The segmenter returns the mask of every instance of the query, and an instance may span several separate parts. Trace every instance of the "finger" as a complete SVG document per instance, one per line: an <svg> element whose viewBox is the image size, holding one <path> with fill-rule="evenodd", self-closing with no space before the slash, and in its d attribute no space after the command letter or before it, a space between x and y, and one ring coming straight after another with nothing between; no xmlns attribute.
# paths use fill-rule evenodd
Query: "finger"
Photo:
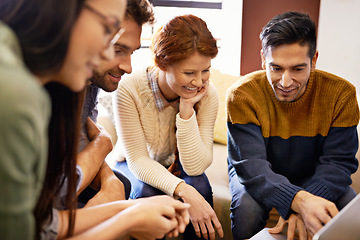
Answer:
<svg viewBox="0 0 360 240"><path fill-rule="evenodd" d="M312 240L313 239L313 235L309 232L307 231L308 240Z"/></svg>
<svg viewBox="0 0 360 240"><path fill-rule="evenodd" d="M295 235L296 226L296 222L297 218L295 216L291 216L288 221L287 239L288 240L293 240Z"/></svg>
<svg viewBox="0 0 360 240"><path fill-rule="evenodd" d="M286 223L286 221L281 217L279 217L279 219L275 227L268 229L269 233L277 234L278 233L282 232L283 229Z"/></svg>
<svg viewBox="0 0 360 240"><path fill-rule="evenodd" d="M176 216L178 223L178 228L177 226L178 232L183 233L185 231L186 225L182 216L180 215L182 214L177 212Z"/></svg>
<svg viewBox="0 0 360 240"><path fill-rule="evenodd" d="M206 224L207 231L209 239L214 240L215 240L215 230L213 226L211 221L209 220L207 220L205 224Z"/></svg>
<svg viewBox="0 0 360 240"><path fill-rule="evenodd" d="M189 209L184 209L180 211L181 213L181 215L184 221L185 225L188 225L190 221L190 214L188 210Z"/></svg>
<svg viewBox="0 0 360 240"><path fill-rule="evenodd" d="M161 214L169 219L174 219L176 222L176 211L173 207L166 205L162 205L160 209L161 210Z"/></svg>
<svg viewBox="0 0 360 240"><path fill-rule="evenodd" d="M224 232L221 224L215 214L215 217L212 218L213 225L215 226L216 230L217 231L219 236L222 238L224 237Z"/></svg>
<svg viewBox="0 0 360 240"><path fill-rule="evenodd" d="M179 235L179 231L178 228L175 228L172 232L173 237L177 237Z"/></svg>
<svg viewBox="0 0 360 240"><path fill-rule="evenodd" d="M307 240L308 238L308 234L306 233L308 233L303 222L301 218L298 218L297 225L297 227L299 231L299 239L302 240Z"/></svg>
<svg viewBox="0 0 360 240"><path fill-rule="evenodd" d="M324 225L329 222L332 218L330 215L324 214L320 216L319 219L323 225ZM322 227L321 225L320 228Z"/></svg>
<svg viewBox="0 0 360 240"><path fill-rule="evenodd" d="M314 234L312 234L312 233L308 231L308 236L310 236L311 240L313 238Z"/></svg>
<svg viewBox="0 0 360 240"><path fill-rule="evenodd" d="M194 230L198 238L201 238L201 233L198 223L199 222L191 221L194 228Z"/></svg>
<svg viewBox="0 0 360 240"><path fill-rule="evenodd" d="M204 222L201 222L199 223L202 236L206 239L208 239L209 235L208 236L208 231Z"/></svg>
<svg viewBox="0 0 360 240"><path fill-rule="evenodd" d="M331 206L327 209L328 211L328 213L330 216L332 218L339 213L339 211L336 206L335 204L331 204Z"/></svg>
<svg viewBox="0 0 360 240"><path fill-rule="evenodd" d="M190 204L181 202L181 201L173 199L175 200L171 201L171 203L169 203L171 206L177 210L186 210L190 208Z"/></svg>
<svg viewBox="0 0 360 240"><path fill-rule="evenodd" d="M163 227L164 226L165 226L167 230L164 231L166 232L168 232L173 234L176 233L177 229L177 220L175 218L171 219L169 219L165 217L162 218L165 219ZM163 234L163 236L157 236L158 239L160 239L164 237L165 234ZM163 232L163 231L160 231L161 235Z"/></svg>
<svg viewBox="0 0 360 240"><path fill-rule="evenodd" d="M166 235L170 238L176 237L173 235L173 231L170 232Z"/></svg>

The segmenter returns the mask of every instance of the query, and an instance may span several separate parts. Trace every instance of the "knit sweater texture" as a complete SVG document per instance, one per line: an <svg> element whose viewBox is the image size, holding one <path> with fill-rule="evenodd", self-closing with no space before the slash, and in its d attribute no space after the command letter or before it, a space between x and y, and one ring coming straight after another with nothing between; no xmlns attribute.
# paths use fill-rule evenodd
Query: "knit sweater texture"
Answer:
<svg viewBox="0 0 360 240"><path fill-rule="evenodd" d="M229 163L235 168L241 182L252 197L262 205L268 208L275 207L286 220L291 212L291 202L298 191L304 190L333 202L346 192L351 182L351 174L357 170L358 162L355 156L358 148L357 125L359 121L359 112L355 87L345 80L332 74L318 70L311 72L305 93L299 100L290 103L278 101L268 80L265 71L259 71L246 75L229 89L227 93L227 108Z"/></svg>
<svg viewBox="0 0 360 240"><path fill-rule="evenodd" d="M210 84L207 96L203 97L199 103L197 112L193 114L191 118L187 120L181 119L179 115L178 110L170 106L161 111L157 110L153 93L149 85L146 69L125 76L120 83L113 99L115 124L118 137L118 141L115 147L115 152L119 152L119 147L123 150L130 169L134 175L144 182L172 196L178 184L184 181L170 173L166 168L174 162L175 157L174 153L176 144L179 152L179 158L184 170L188 175L193 176L201 175L212 162L213 154L213 131L218 109L218 95L216 89ZM122 160L118 155L117 160Z"/></svg>

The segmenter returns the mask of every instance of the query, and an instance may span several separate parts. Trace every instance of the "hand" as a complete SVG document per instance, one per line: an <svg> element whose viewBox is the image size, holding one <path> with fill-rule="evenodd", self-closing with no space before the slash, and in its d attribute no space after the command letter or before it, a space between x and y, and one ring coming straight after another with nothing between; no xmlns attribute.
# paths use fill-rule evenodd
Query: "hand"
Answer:
<svg viewBox="0 0 360 240"><path fill-rule="evenodd" d="M220 237L222 238L224 233L221 225L217 217L215 212L208 202L207 202L197 190L191 186L183 182L176 187L175 191L175 195L180 197L185 203L189 203L191 207L190 207L189 211L190 215L190 219L194 227L197 236L201 238L201 235L206 239L210 238L211 240L215 239L215 231L213 225L214 225Z"/></svg>
<svg viewBox="0 0 360 240"><path fill-rule="evenodd" d="M90 141L81 152L78 153L76 162L81 168L83 172L83 180L81 185L77 193L80 194L89 184L93 182L99 171L105 163L104 160L107 155L111 152L113 146L111 140L110 136L100 125L96 125L88 116L86 123L87 134ZM100 185L94 189L99 190Z"/></svg>
<svg viewBox="0 0 360 240"><path fill-rule="evenodd" d="M207 81L201 90L197 92L197 93L194 97L186 99L184 98L180 98L179 110L180 116L181 118L186 120L190 118L193 114L194 110L194 105L200 101L203 97L207 95L207 93L209 85L209 81Z"/></svg>
<svg viewBox="0 0 360 240"><path fill-rule="evenodd" d="M190 206L189 204L185 204L188 207L184 208L184 204L184 203L179 202L181 201L176 200L171 197L166 195L161 195L163 196L156 196L145 198L138 199L135 201L147 201L147 202L160 204L167 205L174 207L178 224L176 228L175 228L170 232L168 233L169 237L174 237L178 236L179 233L183 233L184 232L187 225L189 224L190 220L190 215L188 209Z"/></svg>
<svg viewBox="0 0 360 240"><path fill-rule="evenodd" d="M275 227L272 228L267 231L272 234L277 234L282 232L286 223L288 223L287 238L287 240L293 240L295 236L296 232L296 228L298 231L299 240L310 240L312 239L312 235L308 232L307 231L303 222L300 215L298 214L291 214L288 220L286 221L281 217L279 217L279 220Z"/></svg>
<svg viewBox="0 0 360 240"><path fill-rule="evenodd" d="M110 153L113 147L110 134L101 126L95 123L88 117L86 122L86 126L88 137L90 141L95 141L93 140L102 141L98 144L100 144L102 149L107 149L107 153L105 156L109 153Z"/></svg>
<svg viewBox="0 0 360 240"><path fill-rule="evenodd" d="M136 225L130 232L130 236L140 239L154 239L163 238L167 234L176 236L180 233L184 232L186 226L189 222L189 214L188 209L190 206L168 196L157 196L153 197L145 198L135 200L137 203L126 210L133 209L130 211L133 211L130 216L135 216L140 219L135 221Z"/></svg>
<svg viewBox="0 0 360 240"><path fill-rule="evenodd" d="M295 212L299 213L303 221L307 231L309 232L312 237L315 233L321 229L323 225L324 225L328 222L339 212L334 203L323 198L314 195L305 191L299 191L295 196L292 203L291 207Z"/></svg>

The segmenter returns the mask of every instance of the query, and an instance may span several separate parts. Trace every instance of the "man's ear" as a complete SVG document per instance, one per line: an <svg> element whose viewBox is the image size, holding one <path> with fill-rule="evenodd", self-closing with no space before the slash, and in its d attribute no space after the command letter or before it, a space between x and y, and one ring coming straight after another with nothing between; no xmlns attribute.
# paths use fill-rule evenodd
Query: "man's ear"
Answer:
<svg viewBox="0 0 360 240"><path fill-rule="evenodd" d="M264 71L266 68L265 62L266 64L265 59L264 53L262 48L260 51L260 53L262 64L261 64Z"/></svg>
<svg viewBox="0 0 360 240"><path fill-rule="evenodd" d="M317 61L319 55L319 51L318 53L317 49L312 59L311 66L311 71L315 70Z"/></svg>

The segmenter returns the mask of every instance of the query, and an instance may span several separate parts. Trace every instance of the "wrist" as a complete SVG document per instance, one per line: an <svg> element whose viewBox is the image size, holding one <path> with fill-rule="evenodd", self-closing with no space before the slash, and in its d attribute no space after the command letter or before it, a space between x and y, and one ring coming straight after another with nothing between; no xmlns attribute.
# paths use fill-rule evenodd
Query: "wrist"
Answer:
<svg viewBox="0 0 360 240"><path fill-rule="evenodd" d="M194 197L194 194L198 193L196 189L190 185L184 182L181 182L176 188L174 192L174 198L179 199L179 198L183 200L184 202L188 202L191 199L188 199Z"/></svg>
<svg viewBox="0 0 360 240"><path fill-rule="evenodd" d="M192 102L188 101L185 99L180 99L179 110L180 117L181 119L188 120L194 113L194 104Z"/></svg>
<svg viewBox="0 0 360 240"><path fill-rule="evenodd" d="M296 212L299 213L300 213L300 211L306 203L305 203L308 198L311 197L312 194L303 190L301 190L295 195L291 204L291 209Z"/></svg>

